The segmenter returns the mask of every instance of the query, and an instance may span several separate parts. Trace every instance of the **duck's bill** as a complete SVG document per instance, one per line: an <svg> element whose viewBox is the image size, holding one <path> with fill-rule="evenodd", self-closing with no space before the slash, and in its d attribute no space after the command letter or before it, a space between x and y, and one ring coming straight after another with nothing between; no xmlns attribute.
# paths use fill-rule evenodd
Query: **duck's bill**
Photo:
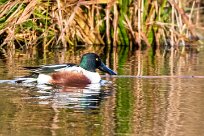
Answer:
<svg viewBox="0 0 204 136"><path fill-rule="evenodd" d="M100 70L107 73L111 75L117 75L117 73L112 70L105 65L105 64L101 62L101 66L99 68Z"/></svg>

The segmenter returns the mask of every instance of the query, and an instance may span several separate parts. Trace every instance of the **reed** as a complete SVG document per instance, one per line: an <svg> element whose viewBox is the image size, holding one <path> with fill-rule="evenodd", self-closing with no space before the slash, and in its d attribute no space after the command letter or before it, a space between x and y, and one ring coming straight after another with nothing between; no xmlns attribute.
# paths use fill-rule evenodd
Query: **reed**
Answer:
<svg viewBox="0 0 204 136"><path fill-rule="evenodd" d="M95 44L99 44L116 46L120 45L127 46L131 44L139 48L149 47L158 48L162 45L177 47L180 45L184 46L189 43L198 39L194 30L195 24L192 20L194 15L198 15L195 9L201 6L196 3L196 0L192 0L191 3L187 3L186 0L166 0L162 1L146 0L91 0L87 1L77 0L55 0L57 1L49 0L44 1L34 0L5 0L0 3L0 48L30 48L34 46L39 46L44 48L44 49L56 47L73 47L78 44L84 44L88 45ZM190 12L186 12L186 9L190 9Z"/></svg>

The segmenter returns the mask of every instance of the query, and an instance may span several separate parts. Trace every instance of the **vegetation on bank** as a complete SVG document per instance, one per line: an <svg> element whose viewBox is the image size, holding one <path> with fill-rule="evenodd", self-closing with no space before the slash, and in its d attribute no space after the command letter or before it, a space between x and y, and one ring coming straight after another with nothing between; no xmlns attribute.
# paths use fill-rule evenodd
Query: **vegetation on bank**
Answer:
<svg viewBox="0 0 204 136"><path fill-rule="evenodd" d="M29 48L35 46L43 46L44 49L61 46L66 47L71 47L80 44L102 44L115 46L120 45L127 46L132 45L138 48L142 48L146 46L157 48L161 45L173 45L174 47L178 47L178 45L185 45L194 41L199 40L195 32L199 18L200 6L200 2L193 0L190 1L186 0L157 0L159 1L151 0L91 0L87 1L83 0L45 0L4 0L0 2L0 47L3 48L7 47L15 49L16 48Z"/></svg>

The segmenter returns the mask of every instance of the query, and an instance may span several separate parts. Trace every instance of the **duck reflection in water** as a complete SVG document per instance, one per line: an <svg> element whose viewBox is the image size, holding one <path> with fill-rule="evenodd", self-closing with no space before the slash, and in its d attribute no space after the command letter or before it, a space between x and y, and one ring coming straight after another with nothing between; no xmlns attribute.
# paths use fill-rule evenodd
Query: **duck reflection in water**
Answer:
<svg viewBox="0 0 204 136"><path fill-rule="evenodd" d="M99 84L95 84L93 85L95 86L91 85L83 89L66 87L60 89L54 90L56 91L53 96L52 101L55 105L56 107L61 108L65 108L82 109L97 109L99 106L102 99L110 94L110 90L109 93L106 89L106 91L102 90L105 88L101 88Z"/></svg>

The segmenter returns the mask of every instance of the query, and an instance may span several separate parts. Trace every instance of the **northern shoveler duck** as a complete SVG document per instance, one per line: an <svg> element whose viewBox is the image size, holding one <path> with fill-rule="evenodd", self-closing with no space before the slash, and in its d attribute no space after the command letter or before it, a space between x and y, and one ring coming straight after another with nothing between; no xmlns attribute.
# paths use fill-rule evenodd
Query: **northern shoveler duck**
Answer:
<svg viewBox="0 0 204 136"><path fill-rule="evenodd" d="M116 75L116 73L105 65L97 54L93 53L87 53L82 56L79 66L75 64L65 64L49 65L45 65L38 67L25 67L26 69L30 69L33 73L37 73L38 75L37 80L38 84L51 84L63 86L85 86L89 84L95 83L99 83L101 80L100 74L96 72L96 69L98 69L111 75Z"/></svg>

